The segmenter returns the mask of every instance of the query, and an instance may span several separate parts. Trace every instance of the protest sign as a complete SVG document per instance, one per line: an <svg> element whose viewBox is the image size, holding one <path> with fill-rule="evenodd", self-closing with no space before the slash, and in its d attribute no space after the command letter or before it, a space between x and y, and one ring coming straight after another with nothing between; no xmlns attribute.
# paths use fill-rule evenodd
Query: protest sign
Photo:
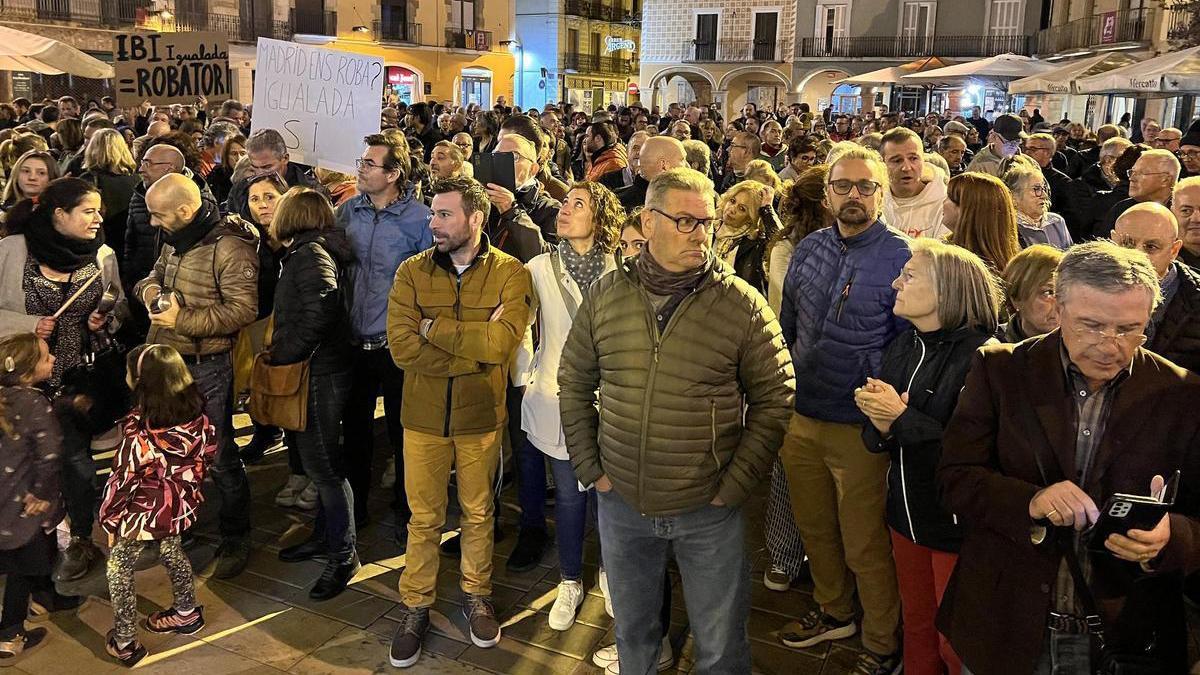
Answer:
<svg viewBox="0 0 1200 675"><path fill-rule="evenodd" d="M253 112L255 129L271 128L278 130L284 137L290 160L352 174L356 172L355 161L362 153L364 136L379 132L384 68L381 59L360 54L269 39L260 38L258 42Z"/></svg>
<svg viewBox="0 0 1200 675"><path fill-rule="evenodd" d="M185 33L144 33L115 35L113 46L113 63L116 81L117 102L120 107L135 106L147 100L154 104L193 103L202 95L211 103L218 103L231 98L232 85L228 59L227 37L218 33L189 32Z"/></svg>

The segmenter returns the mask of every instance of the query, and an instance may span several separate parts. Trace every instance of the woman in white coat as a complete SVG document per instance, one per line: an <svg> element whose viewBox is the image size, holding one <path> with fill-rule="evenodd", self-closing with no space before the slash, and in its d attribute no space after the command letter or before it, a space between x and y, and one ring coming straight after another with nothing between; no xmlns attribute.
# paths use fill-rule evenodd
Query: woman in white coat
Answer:
<svg viewBox="0 0 1200 675"><path fill-rule="evenodd" d="M579 484L568 455L560 419L557 377L562 349L586 290L595 281L617 267L613 253L619 241L620 229L625 217L619 201L609 189L595 182L578 182L567 193L557 218L558 245L556 249L533 258L527 265L532 277L535 307L533 318L539 343L534 347L532 331L528 331L518 354L517 383L525 386L522 408L522 428L527 434L527 442L548 457L556 489L555 517L561 576L557 598L550 612L549 625L556 630L566 630L573 624L577 610L585 597L582 582L582 550L589 499L594 491Z"/></svg>

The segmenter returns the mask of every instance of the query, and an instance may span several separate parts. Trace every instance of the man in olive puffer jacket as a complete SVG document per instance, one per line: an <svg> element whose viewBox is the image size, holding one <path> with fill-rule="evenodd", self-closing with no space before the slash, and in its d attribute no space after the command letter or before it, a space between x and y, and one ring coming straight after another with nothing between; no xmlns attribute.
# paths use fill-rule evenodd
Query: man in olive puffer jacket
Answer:
<svg viewBox="0 0 1200 675"><path fill-rule="evenodd" d="M642 222L648 247L592 286L576 316L563 352L559 374L561 416L568 450L578 479L597 488L603 558L616 617L618 650L622 672L653 673L661 645L660 592L670 543L684 579L686 601L695 637L697 671L741 674L751 669L747 637L748 593L741 504L769 473L791 412L795 381L780 326L765 299L711 252L715 194L710 180L692 169L672 169L650 181Z"/></svg>

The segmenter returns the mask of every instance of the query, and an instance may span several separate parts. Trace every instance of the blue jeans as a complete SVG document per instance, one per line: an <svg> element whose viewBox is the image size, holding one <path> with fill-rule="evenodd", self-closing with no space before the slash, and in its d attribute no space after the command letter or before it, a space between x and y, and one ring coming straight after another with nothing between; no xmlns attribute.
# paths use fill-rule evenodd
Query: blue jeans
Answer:
<svg viewBox="0 0 1200 675"><path fill-rule="evenodd" d="M310 376L307 406L307 428L303 431L287 431L289 448L295 448L307 476L318 491L319 505L312 537L326 539L331 558L339 562L349 560L353 554L356 540L355 522L352 513L354 500L350 484L346 476L346 467L339 439L342 416L351 385L351 376L349 371Z"/></svg>
<svg viewBox="0 0 1200 675"><path fill-rule="evenodd" d="M589 501L595 504L595 489L580 492L577 479L570 461L549 458L551 468L555 483L556 500L555 505L556 539L558 548L561 576L563 580L579 581L582 577L582 557L583 543L586 532Z"/></svg>
<svg viewBox="0 0 1200 675"><path fill-rule="evenodd" d="M513 445L518 474L518 501L521 511L519 526L521 530L536 529L546 530L545 508L546 486L545 455L522 435L519 445L512 437L512 428L510 424L509 431ZM520 419L520 400L518 396L517 419ZM577 481L572 478L572 486Z"/></svg>
<svg viewBox="0 0 1200 675"><path fill-rule="evenodd" d="M621 673L625 675L651 675L656 672L663 633L660 616L664 580L669 546L673 551L682 576L684 595L695 644L695 670L702 673L743 675L752 669L747 629L749 610L749 573L744 544L745 525L741 509L706 505L677 516L645 517L632 508L614 489L597 495L602 557L609 576Z"/></svg>
<svg viewBox="0 0 1200 675"><path fill-rule="evenodd" d="M211 469L214 482L221 496L219 511L219 528L222 538L226 540L248 536L251 525L249 516L251 497L247 476L235 442L232 421L233 410L232 389L233 369L230 355L227 351L196 364L195 357L184 357L193 378L205 399L204 411L215 429L217 449L216 457Z"/></svg>
<svg viewBox="0 0 1200 675"><path fill-rule="evenodd" d="M1035 668L1033 675L1091 675L1091 636L1056 632L1050 629L1047 633L1044 651ZM971 675L971 670L964 664L961 675Z"/></svg>

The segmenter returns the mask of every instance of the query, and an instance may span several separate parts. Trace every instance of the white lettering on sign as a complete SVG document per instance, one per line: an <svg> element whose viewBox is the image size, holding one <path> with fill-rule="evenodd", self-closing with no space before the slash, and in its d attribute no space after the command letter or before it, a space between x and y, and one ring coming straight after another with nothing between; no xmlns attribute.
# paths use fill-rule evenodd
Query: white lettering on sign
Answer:
<svg viewBox="0 0 1200 675"><path fill-rule="evenodd" d="M381 59L359 54L268 39L259 38L254 99L254 127L275 129L283 135L291 159L300 163L332 169L351 174L356 173L355 161L361 154L363 137L380 131L381 94L384 69Z"/></svg>
<svg viewBox="0 0 1200 675"><path fill-rule="evenodd" d="M605 42L605 52L608 53L621 50L633 50L636 46L635 42L631 39L614 36L607 36Z"/></svg>

